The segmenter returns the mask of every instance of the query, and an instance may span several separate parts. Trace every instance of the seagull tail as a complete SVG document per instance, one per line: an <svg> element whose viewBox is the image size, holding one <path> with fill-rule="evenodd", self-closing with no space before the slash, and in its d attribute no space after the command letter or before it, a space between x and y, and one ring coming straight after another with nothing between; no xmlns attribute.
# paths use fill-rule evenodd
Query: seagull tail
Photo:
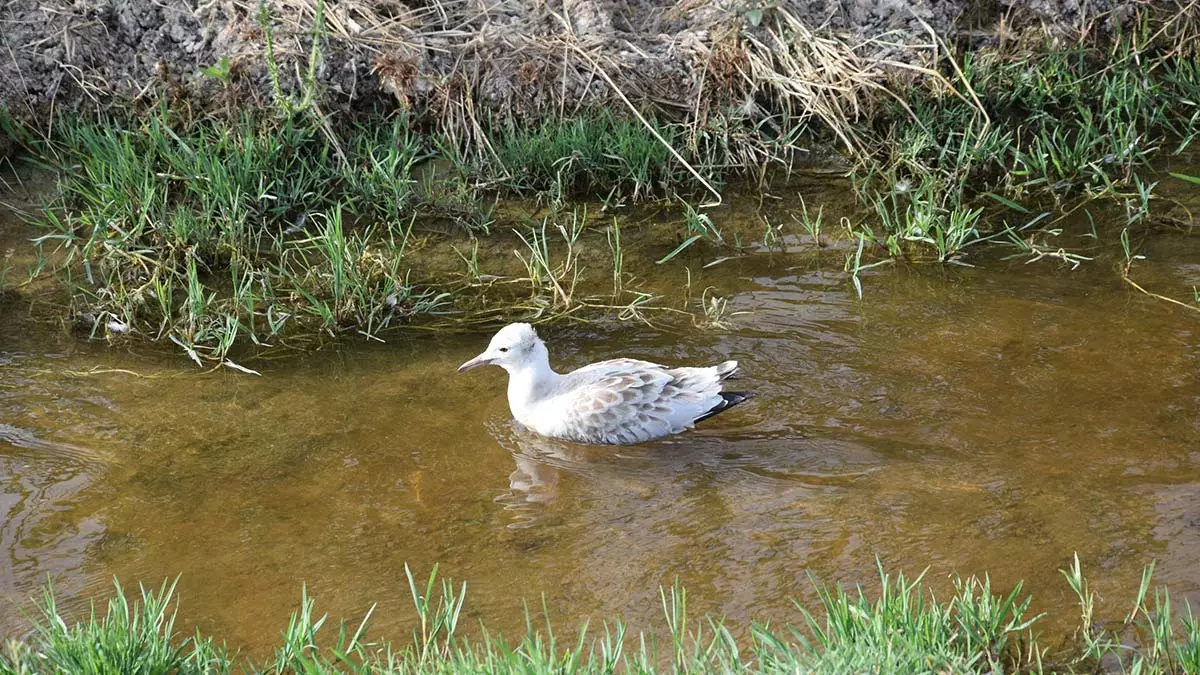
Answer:
<svg viewBox="0 0 1200 675"><path fill-rule="evenodd" d="M753 391L741 391L739 392L720 392L721 402L694 420L695 423L705 420L746 401L756 396ZM732 364L737 362L727 362Z"/></svg>

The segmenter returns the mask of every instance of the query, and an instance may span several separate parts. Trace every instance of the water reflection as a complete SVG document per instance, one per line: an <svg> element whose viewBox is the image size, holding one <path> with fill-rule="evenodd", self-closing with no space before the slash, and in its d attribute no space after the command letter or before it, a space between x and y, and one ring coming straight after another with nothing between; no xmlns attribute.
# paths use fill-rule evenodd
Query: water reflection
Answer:
<svg viewBox="0 0 1200 675"><path fill-rule="evenodd" d="M560 478L564 465L579 464L580 449L564 442L538 436L523 428L514 421L502 423L493 421L488 424L489 431L499 446L512 454L515 467L508 477L508 489L496 497L495 501L503 506L513 516L513 522L507 524L509 528L526 528L536 525L546 514L546 506L558 500Z"/></svg>

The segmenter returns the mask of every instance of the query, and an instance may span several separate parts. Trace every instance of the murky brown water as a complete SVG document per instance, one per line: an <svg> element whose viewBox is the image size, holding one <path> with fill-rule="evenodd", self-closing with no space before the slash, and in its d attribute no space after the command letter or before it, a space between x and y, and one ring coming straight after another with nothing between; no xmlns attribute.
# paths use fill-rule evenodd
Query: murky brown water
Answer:
<svg viewBox="0 0 1200 675"><path fill-rule="evenodd" d="M864 275L865 300L857 300L835 253L820 261L809 255L754 255L718 265L693 282L717 287L739 312L731 330L699 330L682 323L654 329L636 323L542 329L560 370L618 354L674 363L743 362L742 387L758 391L757 400L675 439L632 448L596 450L530 438L512 428L504 397L504 373L494 368L456 376L454 367L483 348L489 336L393 336L389 345L361 344L274 363L253 363L265 376L197 372L179 355L147 356L83 342L25 318L23 306L0 307L0 592L0 634L24 630L19 608L50 577L69 608L107 591L115 575L128 584L180 575L181 626L197 625L257 654L274 645L306 582L321 611L353 619L378 600L377 633L403 639L412 623L403 563L422 575L437 561L445 574L468 584L467 615L509 634L523 627L523 601L545 601L559 627L621 614L638 629L661 629L656 589L678 576L690 591L691 610L746 620L798 621L791 599L815 599L805 573L844 583L873 583L877 555L893 570L921 571L943 587L947 573L989 573L1001 589L1023 578L1041 608L1054 612L1046 630L1073 625L1074 602L1057 571L1078 551L1111 618L1126 610L1144 564L1158 558L1158 579L1197 602L1200 591L1200 319L1127 289L1104 259L1071 271L1052 263L980 261L980 267L882 267ZM1164 233L1149 244L1140 280L1177 293L1200 282L1200 240Z"/></svg>

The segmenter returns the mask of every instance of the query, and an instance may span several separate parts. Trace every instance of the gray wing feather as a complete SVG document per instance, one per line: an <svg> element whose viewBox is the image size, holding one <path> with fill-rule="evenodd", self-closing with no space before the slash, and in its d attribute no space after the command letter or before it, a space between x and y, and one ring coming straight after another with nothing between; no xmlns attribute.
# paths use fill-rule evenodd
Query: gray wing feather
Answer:
<svg viewBox="0 0 1200 675"><path fill-rule="evenodd" d="M564 380L555 405L571 437L584 442L628 444L665 436L692 426L696 420L721 402L721 382L736 370L736 362L730 361L711 367L667 368L658 364L632 359L616 359L588 365L568 374Z"/></svg>

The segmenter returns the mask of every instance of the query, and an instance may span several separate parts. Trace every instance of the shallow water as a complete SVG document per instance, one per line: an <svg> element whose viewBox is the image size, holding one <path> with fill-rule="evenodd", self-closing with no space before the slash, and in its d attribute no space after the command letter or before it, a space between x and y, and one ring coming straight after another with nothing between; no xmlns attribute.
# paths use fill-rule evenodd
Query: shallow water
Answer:
<svg viewBox="0 0 1200 675"><path fill-rule="evenodd" d="M621 615L637 629L662 629L657 589L678 577L689 590L690 611L721 614L740 627L750 620L799 621L792 599L816 599L806 574L842 583L873 583L877 555L890 570L922 571L942 590L950 573L988 573L1001 590L1021 579L1050 616L1044 628L1054 641L1072 627L1077 614L1059 570L1078 552L1110 619L1126 611L1145 563L1158 559L1156 578L1196 604L1200 596L1200 327L1196 316L1129 290L1103 259L1071 271L1053 262L975 260L977 267L885 266L864 274L865 300L859 300L832 255L749 255L707 270L695 281L716 286L738 312L729 330L624 323L541 329L561 370L617 354L679 364L739 359L744 373L736 387L757 391L756 400L669 441L622 449L592 449L528 437L509 422L502 371L487 368L456 376L453 368L485 347L489 335L437 336L393 334L388 344L358 344L275 362L256 362L261 378L226 372L200 374L177 354L156 355L89 344L30 318L24 304L0 306L0 548L0 634L27 629L20 610L50 577L68 609L83 610L88 596L108 593L114 575L129 585L180 575L181 626L197 625L258 656L275 644L306 583L321 612L354 619L376 601L376 634L403 640L413 623L403 564L422 576L433 566L468 586L465 624L513 633L524 626L524 604L545 602L559 627ZM1137 274L1144 285L1181 292L1200 282L1200 242L1181 234L1161 234L1148 244Z"/></svg>

